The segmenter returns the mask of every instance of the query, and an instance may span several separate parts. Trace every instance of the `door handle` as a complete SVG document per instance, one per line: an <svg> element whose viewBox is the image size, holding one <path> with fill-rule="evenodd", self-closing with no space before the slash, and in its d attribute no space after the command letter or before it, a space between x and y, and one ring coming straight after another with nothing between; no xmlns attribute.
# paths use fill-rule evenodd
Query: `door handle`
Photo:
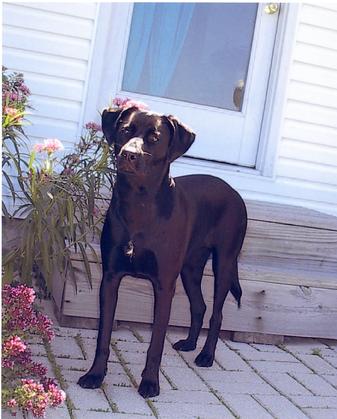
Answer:
<svg viewBox="0 0 337 419"><path fill-rule="evenodd" d="M236 108L236 110L241 111L244 93L244 80L238 80L238 81L234 89L233 96L233 102Z"/></svg>
<svg viewBox="0 0 337 419"><path fill-rule="evenodd" d="M264 12L271 15L277 13L278 13L280 8L279 3L268 3L264 8Z"/></svg>

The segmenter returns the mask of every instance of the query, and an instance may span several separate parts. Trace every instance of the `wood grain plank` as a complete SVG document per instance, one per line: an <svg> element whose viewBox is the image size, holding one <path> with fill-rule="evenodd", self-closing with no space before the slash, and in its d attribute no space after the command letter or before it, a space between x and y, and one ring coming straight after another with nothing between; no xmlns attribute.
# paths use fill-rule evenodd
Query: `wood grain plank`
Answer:
<svg viewBox="0 0 337 419"><path fill-rule="evenodd" d="M337 290L270 283L242 280L243 296L241 309L239 310L234 299L229 294L223 310L224 319L222 325L222 330L232 330L246 332L268 333L295 336L309 336L314 337L337 338ZM154 302L151 283L145 280L126 277L121 284L116 315L116 320L152 323ZM98 286L85 292L66 291L63 311L63 315L93 318L98 317ZM176 292L172 306L170 325L189 326L190 318L188 301L179 278L177 285ZM207 277L203 282L203 293L207 308L203 327L208 327L212 308L213 290L211 278ZM83 314L83 306L86 310Z"/></svg>

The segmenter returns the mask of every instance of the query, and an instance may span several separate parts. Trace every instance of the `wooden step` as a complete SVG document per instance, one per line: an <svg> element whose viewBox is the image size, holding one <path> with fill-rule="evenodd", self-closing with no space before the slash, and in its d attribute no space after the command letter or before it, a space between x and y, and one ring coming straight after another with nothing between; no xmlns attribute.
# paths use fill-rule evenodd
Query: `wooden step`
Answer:
<svg viewBox="0 0 337 419"><path fill-rule="evenodd" d="M296 336L305 336L337 339L337 218L314 211L296 207L252 201L248 201L247 206L249 219L247 233L239 263L239 274L243 291L242 308L238 310L236 303L230 295L224 305L222 329L231 331ZM62 307L59 308L65 325L71 323L69 319L81 318L98 319L98 295L101 276L101 268L94 256L89 254L90 265L93 277L92 289L85 277L81 254L73 254L74 264L78 270L77 292L72 281L67 281L62 292ZM122 280L116 316L117 320L152 323L153 303L152 287L149 281L127 277ZM179 278L172 307L170 325L189 326L190 318L188 301ZM202 287L207 309L203 327L207 327L211 315L213 295L213 274L209 260L205 267ZM95 246L100 259L99 246Z"/></svg>

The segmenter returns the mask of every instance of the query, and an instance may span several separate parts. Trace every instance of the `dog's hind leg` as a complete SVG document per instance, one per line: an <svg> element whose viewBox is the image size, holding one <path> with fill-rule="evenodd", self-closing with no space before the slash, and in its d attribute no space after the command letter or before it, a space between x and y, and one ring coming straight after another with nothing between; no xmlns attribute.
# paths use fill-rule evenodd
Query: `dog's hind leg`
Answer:
<svg viewBox="0 0 337 419"><path fill-rule="evenodd" d="M201 289L201 282L205 264L211 251L207 248L202 248L187 258L187 260L184 265L181 274L182 282L190 303L191 323L187 339L180 340L173 345L174 349L182 351L190 351L195 349L198 337L201 329L206 308Z"/></svg>
<svg viewBox="0 0 337 419"><path fill-rule="evenodd" d="M238 284L238 272L237 257L233 258L224 258L218 255L215 249L213 256L214 286L214 298L212 315L210 321L210 326L205 344L202 350L195 360L196 364L201 367L208 367L212 365L214 360L216 346L221 326L223 316L222 313L223 305L228 293L231 289L233 283Z"/></svg>

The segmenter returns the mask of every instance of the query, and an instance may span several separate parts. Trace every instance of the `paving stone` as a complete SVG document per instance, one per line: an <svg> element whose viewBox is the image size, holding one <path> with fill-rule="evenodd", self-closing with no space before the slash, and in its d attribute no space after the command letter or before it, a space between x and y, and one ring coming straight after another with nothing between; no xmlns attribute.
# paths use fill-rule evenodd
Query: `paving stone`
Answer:
<svg viewBox="0 0 337 419"><path fill-rule="evenodd" d="M159 414L159 418L195 418L210 419L229 418L233 418L233 416L229 410L223 405L206 405L198 404L176 403L171 403L153 402L154 405Z"/></svg>
<svg viewBox="0 0 337 419"><path fill-rule="evenodd" d="M307 416L298 408L289 401L286 397L279 395L270 396L268 395L257 395L255 398L269 411L278 418L287 419L307 419Z"/></svg>
<svg viewBox="0 0 337 419"><path fill-rule="evenodd" d="M139 414L148 415L152 415L152 412L145 400L140 396L135 388L131 388L115 387L109 386L105 390L109 400L113 402L117 407L118 411L122 413Z"/></svg>
<svg viewBox="0 0 337 419"><path fill-rule="evenodd" d="M62 337L56 336L51 343L51 349L55 357L68 358L80 359L84 359L82 352L80 348L77 344L74 338L68 337Z"/></svg>
<svg viewBox="0 0 337 419"><path fill-rule="evenodd" d="M276 353L274 352L281 353L285 353L285 351L279 347L275 345L269 344L259 344L251 343L250 346L256 349L260 352L271 352Z"/></svg>
<svg viewBox="0 0 337 419"><path fill-rule="evenodd" d="M268 411L249 395L239 395L241 394L230 395L230 394L223 397L224 400L235 413L239 417L242 419L270 419L273 417L267 412Z"/></svg>
<svg viewBox="0 0 337 419"><path fill-rule="evenodd" d="M335 375L322 375L322 377L336 388L337 388L337 374Z"/></svg>
<svg viewBox="0 0 337 419"><path fill-rule="evenodd" d="M56 327L54 329L57 336L66 337L74 337L79 334L81 337L86 338L97 339L98 330L86 329L73 328L61 327Z"/></svg>
<svg viewBox="0 0 337 419"><path fill-rule="evenodd" d="M56 408L51 408L46 411L45 419L69 419L71 418L67 408L65 407L60 407Z"/></svg>
<svg viewBox="0 0 337 419"><path fill-rule="evenodd" d="M336 371L335 369L320 357L316 355L300 354L298 354L298 358L309 367L313 369L316 373L325 374L329 375L329 374L333 375Z"/></svg>
<svg viewBox="0 0 337 419"><path fill-rule="evenodd" d="M31 351L32 355L37 356L42 356L47 357L46 349L45 349L44 345L40 344L29 344L29 348Z"/></svg>
<svg viewBox="0 0 337 419"><path fill-rule="evenodd" d="M289 375L286 373L280 373L264 372L260 374L272 385L276 388L282 393L286 395L311 395L311 393L303 386L296 381Z"/></svg>
<svg viewBox="0 0 337 419"><path fill-rule="evenodd" d="M256 374L252 372L228 372L224 371L223 374L218 374L216 371L213 376L208 374L203 378L208 382L211 387L221 394L225 396L228 394L277 394L276 390L272 388L269 384L264 381Z"/></svg>
<svg viewBox="0 0 337 419"><path fill-rule="evenodd" d="M12 416L9 412L2 409L1 410L1 418L4 419L25 419L22 413L20 412L16 413L16 416Z"/></svg>
<svg viewBox="0 0 337 419"><path fill-rule="evenodd" d="M244 358L248 361L255 361L284 362L299 363L299 362L293 355L283 351L284 352L276 352L258 351L254 352L250 351L250 352L245 353Z"/></svg>
<svg viewBox="0 0 337 419"><path fill-rule="evenodd" d="M103 408L102 410L98 411L90 410L73 410L73 415L74 419L100 419L105 418L107 419L111 417L115 418L115 416L111 411L111 409L109 412L105 412ZM45 419L49 419L48 417ZM143 418L144 419L144 415Z"/></svg>
<svg viewBox="0 0 337 419"><path fill-rule="evenodd" d="M139 342L139 341L130 328L124 327L122 326L112 332L111 338L114 340L121 341L121 342L125 341L128 342L132 342L136 343Z"/></svg>
<svg viewBox="0 0 337 419"><path fill-rule="evenodd" d="M53 374L53 371L52 366L49 361L47 357L45 356L37 356L33 355L32 358L33 362L35 362L41 364L45 367L47 368L47 375L49 375Z"/></svg>
<svg viewBox="0 0 337 419"><path fill-rule="evenodd" d="M161 367L164 372L175 385L179 390L199 390L206 391L207 387L205 383L201 380L195 372L189 368L184 369L175 367Z"/></svg>
<svg viewBox="0 0 337 419"><path fill-rule="evenodd" d="M161 363L161 366L165 367L173 367L188 368L184 360L178 355L163 355Z"/></svg>
<svg viewBox="0 0 337 419"><path fill-rule="evenodd" d="M247 343L237 342L229 340L224 340L224 343L230 347L232 349L241 352L239 353L254 352L258 350L254 348L254 347Z"/></svg>
<svg viewBox="0 0 337 419"><path fill-rule="evenodd" d="M85 351L87 360L91 363L93 362L95 354L96 348L96 340L94 339L86 338L82 338L81 340ZM108 362L118 362L118 359L113 349L111 348L110 347L110 352Z"/></svg>
<svg viewBox="0 0 337 419"><path fill-rule="evenodd" d="M138 334L141 338L143 342L150 343L152 335L152 327L149 325L139 325L135 326L131 326L130 329L131 331L135 331L137 335L138 337Z"/></svg>
<svg viewBox="0 0 337 419"><path fill-rule="evenodd" d="M303 408L336 408L337 410L337 397L325 397L310 395L312 396L290 396L291 400L299 406Z"/></svg>
<svg viewBox="0 0 337 419"><path fill-rule="evenodd" d="M65 370L62 371L62 376L63 376L67 383L77 383L80 377L84 375L85 372L81 371Z"/></svg>
<svg viewBox="0 0 337 419"><path fill-rule="evenodd" d="M114 386L129 387L133 386L128 376L125 372L124 368L119 364L115 363L113 364L109 364L108 367L108 371L106 376L104 380L104 383L108 386Z"/></svg>
<svg viewBox="0 0 337 419"><path fill-rule="evenodd" d="M307 339L301 338L292 338L288 340L287 340L284 346L288 350L293 353L298 354L307 354L312 355L313 350L324 349L328 348L328 346L318 340L305 338Z"/></svg>
<svg viewBox="0 0 337 419"><path fill-rule="evenodd" d="M141 365L144 367L145 366L146 358L146 353L144 352L129 352L121 351L121 354L126 363L130 364Z"/></svg>
<svg viewBox="0 0 337 419"><path fill-rule="evenodd" d="M78 385L74 383L70 383L66 391L67 395L72 401L76 409L81 409L85 410L94 409L100 409L107 410L111 411L107 400L102 390L100 389L83 389Z"/></svg>
<svg viewBox="0 0 337 419"><path fill-rule="evenodd" d="M308 409L304 409L305 413L311 418L316 419L330 419L337 418L337 409L328 409L310 408L306 408Z"/></svg>
<svg viewBox="0 0 337 419"><path fill-rule="evenodd" d="M307 373L311 373L311 370L301 363L300 362L294 363L296 362L283 362L261 361L249 361L249 364L253 367L259 372L263 372L284 373L290 372Z"/></svg>
<svg viewBox="0 0 337 419"><path fill-rule="evenodd" d="M152 401L163 403L182 403L191 404L189 403L196 404L221 404L217 397L209 391L201 391L179 390L161 390L160 395L154 398L151 398Z"/></svg>
<svg viewBox="0 0 337 419"><path fill-rule="evenodd" d="M337 396L337 390L335 389L328 383L322 378L318 375L314 374L307 374L293 373L291 375L307 388L310 391L317 395L322 396Z"/></svg>
<svg viewBox="0 0 337 419"><path fill-rule="evenodd" d="M335 374L337 373L337 357L323 357L326 362L333 367L331 370L332 373Z"/></svg>
<svg viewBox="0 0 337 419"><path fill-rule="evenodd" d="M138 387L139 385L142 377L141 376L145 364L139 365L141 364L128 364L127 367L129 369L137 384ZM161 390L166 389L172 390L172 387L165 377L162 373L163 372L159 372L159 380L160 388Z"/></svg>
<svg viewBox="0 0 337 419"><path fill-rule="evenodd" d="M319 355L325 359L325 358L329 358L328 359L332 357L333 358L337 358L337 349L329 348L319 349Z"/></svg>
<svg viewBox="0 0 337 419"><path fill-rule="evenodd" d="M77 359L61 358L57 358L57 364L64 370L76 370L84 372L88 370L91 366L91 362L89 360Z"/></svg>
<svg viewBox="0 0 337 419"><path fill-rule="evenodd" d="M251 369L243 359L234 351L230 349L221 341L219 341L216 348L215 359L225 370L230 371L250 371Z"/></svg>
<svg viewBox="0 0 337 419"><path fill-rule="evenodd" d="M116 343L117 348L123 353L127 352L138 353L146 353L149 347L148 343L137 342L123 341L117 341Z"/></svg>

